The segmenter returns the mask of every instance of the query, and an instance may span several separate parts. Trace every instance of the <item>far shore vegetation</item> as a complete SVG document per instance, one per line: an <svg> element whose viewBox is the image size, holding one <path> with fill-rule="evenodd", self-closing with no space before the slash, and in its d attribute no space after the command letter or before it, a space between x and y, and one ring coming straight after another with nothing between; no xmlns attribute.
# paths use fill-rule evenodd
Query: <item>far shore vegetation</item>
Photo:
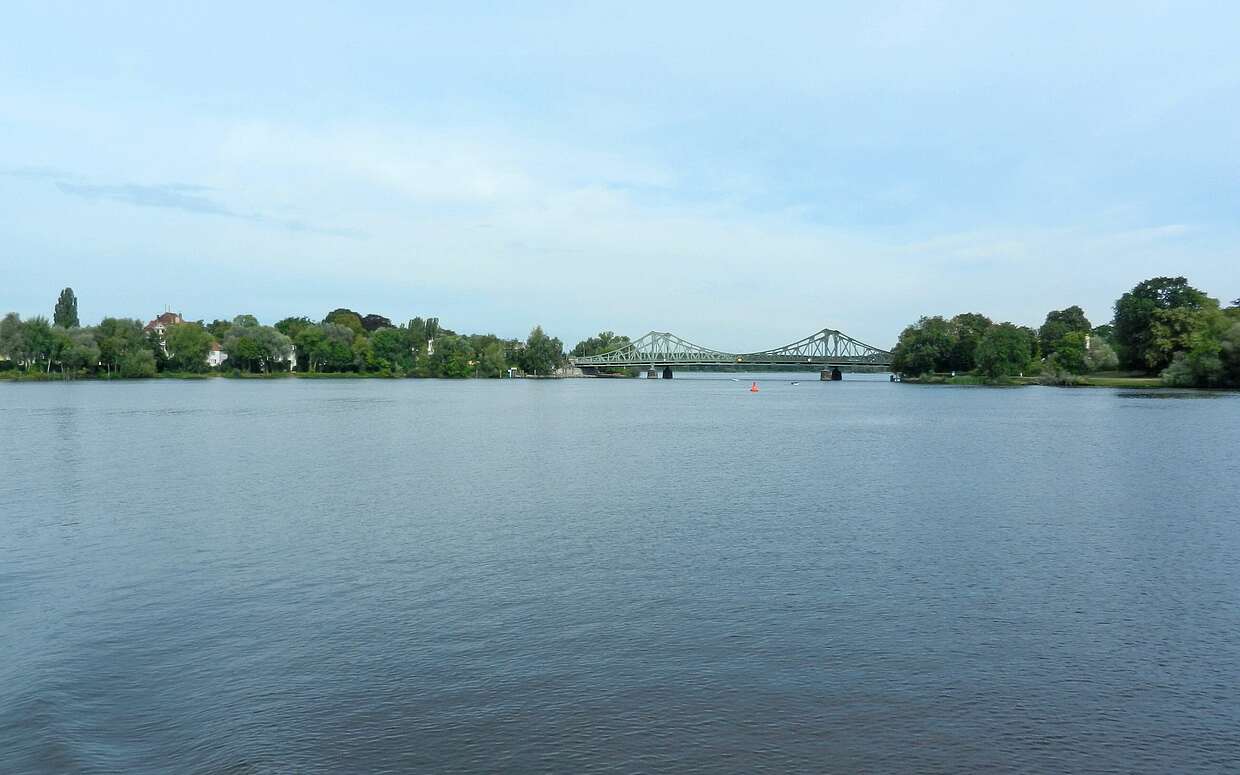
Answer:
<svg viewBox="0 0 1240 775"><path fill-rule="evenodd" d="M568 358L605 353L629 345L629 337L605 331L582 341L565 354L562 342L535 326L525 340L501 338L493 334L461 334L441 326L437 318L415 317L400 325L381 315L336 308L319 320L291 316L267 326L248 314L228 320L192 321L168 311L145 323L134 318L106 317L93 327L80 325L75 292L65 287L55 303L51 320L9 313L0 320L0 379L23 381L162 378L198 379L216 376L240 378L378 378L411 377L457 378L542 377L560 374ZM1144 387L1167 386L1215 388L1240 388L1240 298L1225 307L1181 277L1156 277L1140 283L1115 301L1112 321L1094 326L1078 305L1050 311L1038 329L1007 322L996 323L981 313L923 317L903 330L893 351L892 371L912 383ZM603 370L602 376L635 376L636 369Z"/></svg>
<svg viewBox="0 0 1240 775"><path fill-rule="evenodd" d="M1078 305L1049 312L1038 330L1008 322L997 323L980 313L963 313L950 317L924 317L902 331L893 353L893 370L910 382L942 384L1034 384L1072 386L1133 387L1168 386L1214 388L1240 387L1240 298L1224 309L1218 300L1189 285L1185 277L1157 277L1141 282L1114 303L1112 321L1094 326Z"/></svg>

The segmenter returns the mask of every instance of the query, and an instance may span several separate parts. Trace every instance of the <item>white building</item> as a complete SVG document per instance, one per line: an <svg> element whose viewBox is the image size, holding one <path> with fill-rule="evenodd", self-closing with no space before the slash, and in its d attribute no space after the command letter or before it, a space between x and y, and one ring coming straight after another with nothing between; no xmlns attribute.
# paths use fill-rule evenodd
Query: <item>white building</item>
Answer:
<svg viewBox="0 0 1240 775"><path fill-rule="evenodd" d="M222 365L224 361L228 359L228 354L222 350L220 343L213 341L207 356L207 365L212 368L217 368Z"/></svg>

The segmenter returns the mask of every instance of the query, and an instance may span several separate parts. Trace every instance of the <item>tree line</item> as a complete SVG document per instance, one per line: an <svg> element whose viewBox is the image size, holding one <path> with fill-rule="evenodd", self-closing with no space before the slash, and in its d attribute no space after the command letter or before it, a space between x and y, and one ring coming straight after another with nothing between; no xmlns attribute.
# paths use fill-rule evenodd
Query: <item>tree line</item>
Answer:
<svg viewBox="0 0 1240 775"><path fill-rule="evenodd" d="M437 317L415 317L399 326L378 313L363 315L346 308L334 309L319 321L304 316L288 317L266 326L252 315L240 315L230 320L175 322L158 331L133 318L105 317L97 325L82 327L78 319L76 295L67 287L57 299L51 320L39 315L24 320L14 312L0 319L0 369L64 377L139 378L168 374L201 374L211 372L238 374L268 374L283 370L312 374L361 374L379 376L447 377L501 377L514 368L528 375L550 375L565 361L563 343L536 325L525 340L502 338L493 334L460 334L441 325ZM207 357L217 348L228 356L221 365L211 367Z"/></svg>
<svg viewBox="0 0 1240 775"><path fill-rule="evenodd" d="M1224 309L1218 300L1189 285L1185 277L1158 277L1143 281L1114 302L1112 321L1094 327L1078 305L1049 312L1038 330L1008 322L996 323L980 313L963 313L950 318L925 316L903 330L893 351L893 370L914 377L936 373L973 373L993 382L1016 376L1035 376L1047 384L1073 384L1089 373L1123 370L1158 375L1169 385L1203 387L1240 387L1240 298Z"/></svg>

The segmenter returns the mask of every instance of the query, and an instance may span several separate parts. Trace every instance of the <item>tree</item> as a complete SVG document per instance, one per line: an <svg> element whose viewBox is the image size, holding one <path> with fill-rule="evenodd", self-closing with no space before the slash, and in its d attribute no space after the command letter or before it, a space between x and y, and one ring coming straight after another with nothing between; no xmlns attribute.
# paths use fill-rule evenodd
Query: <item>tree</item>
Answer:
<svg viewBox="0 0 1240 775"><path fill-rule="evenodd" d="M371 313L361 318L361 322L364 329L367 333L372 333L381 329L394 327L391 320L381 315Z"/></svg>
<svg viewBox="0 0 1240 775"><path fill-rule="evenodd" d="M1076 330L1064 334L1052 343L1052 352L1050 357L1053 366L1059 370L1078 375L1084 373L1088 370L1087 362L1086 333Z"/></svg>
<svg viewBox="0 0 1240 775"><path fill-rule="evenodd" d="M337 308L328 314L324 319L323 323L331 323L344 326L352 330L354 334L364 334L365 332L361 317L358 313L346 308Z"/></svg>
<svg viewBox="0 0 1240 775"><path fill-rule="evenodd" d="M1145 351L1145 362L1148 368L1155 370L1169 366L1177 352L1187 352L1194 349L1200 342L1201 335L1209 328L1212 318L1219 313L1207 306L1203 308L1177 307L1166 309L1155 309L1150 317L1148 333L1149 338Z"/></svg>
<svg viewBox="0 0 1240 775"><path fill-rule="evenodd" d="M63 376L65 372L65 356L72 347L73 343L69 335L69 330L58 326L52 326L51 331L51 344L48 356L48 369L49 373L52 362L58 365Z"/></svg>
<svg viewBox="0 0 1240 775"><path fill-rule="evenodd" d="M578 342L569 354L575 357L583 357L602 354L616 350L632 343L628 336L618 335L611 331L602 331L597 335ZM623 367L600 368L599 371L605 373L622 373L628 370Z"/></svg>
<svg viewBox="0 0 1240 775"><path fill-rule="evenodd" d="M341 371L352 365L353 359L352 345L355 335L353 331L347 327L331 323L325 323L306 327L299 332L296 339L296 345L306 358L308 371Z"/></svg>
<svg viewBox="0 0 1240 775"><path fill-rule="evenodd" d="M1056 351L1056 346L1066 334L1077 332L1088 333L1093 329L1080 306L1073 305L1065 309L1052 311L1048 313L1045 320L1038 333L1042 352L1049 354Z"/></svg>
<svg viewBox="0 0 1240 775"><path fill-rule="evenodd" d="M78 328L67 331L65 335L67 340L60 351L59 358L61 363L62 373L71 376L81 370L94 371L100 360L100 350L95 341L93 332L89 329Z"/></svg>
<svg viewBox="0 0 1240 775"><path fill-rule="evenodd" d="M1153 337L1152 327L1155 311L1182 308L1193 310L1203 309L1212 300L1202 292L1189 286L1185 277L1156 277L1140 283L1116 301L1114 308L1114 344L1117 348L1121 364L1127 368L1159 370L1170 364L1170 352L1151 352Z"/></svg>
<svg viewBox="0 0 1240 775"><path fill-rule="evenodd" d="M920 318L916 324L906 327L901 333L897 344L893 351L893 371L913 376L948 369L952 352L956 344L951 325L941 316Z"/></svg>
<svg viewBox="0 0 1240 775"><path fill-rule="evenodd" d="M526 344L519 357L521 368L528 374L550 374L563 360L563 344L558 338L549 337L540 326L535 326L527 339Z"/></svg>
<svg viewBox="0 0 1240 775"><path fill-rule="evenodd" d="M131 350L125 353L120 361L118 369L121 376L127 378L143 378L154 377L157 372L156 360L152 350L145 349Z"/></svg>
<svg viewBox="0 0 1240 775"><path fill-rule="evenodd" d="M1171 364L1162 373L1163 381L1170 385L1204 387L1240 387L1240 321L1222 311L1197 313L1205 317L1200 328L1193 338L1191 347L1174 353Z"/></svg>
<svg viewBox="0 0 1240 775"><path fill-rule="evenodd" d="M505 348L502 342L496 341L486 345L478 355L478 361L476 372L481 376L491 378L503 376L508 368Z"/></svg>
<svg viewBox="0 0 1240 775"><path fill-rule="evenodd" d="M100 361L110 373L118 371L123 361L130 352L144 349L143 324L138 320L107 317L94 330L95 341L100 351Z"/></svg>
<svg viewBox="0 0 1240 775"><path fill-rule="evenodd" d="M260 325L260 323L254 315L246 314L242 314L234 317L231 323L231 327L256 327Z"/></svg>
<svg viewBox="0 0 1240 775"><path fill-rule="evenodd" d="M53 330L47 319L40 315L22 322L22 344L23 354L28 365L42 361L46 367L46 371L50 373L53 354L56 343L53 336Z"/></svg>
<svg viewBox="0 0 1240 775"><path fill-rule="evenodd" d="M293 339L305 328L315 324L308 317L301 316L299 317L286 317L275 324L274 328L283 334Z"/></svg>
<svg viewBox="0 0 1240 775"><path fill-rule="evenodd" d="M27 359L22 322L20 316L14 312L9 312L0 322L0 356L8 358L13 362L25 366Z"/></svg>
<svg viewBox="0 0 1240 775"><path fill-rule="evenodd" d="M375 369L378 365L375 360L373 348L368 338L363 334L359 334L355 336L351 346L353 353L353 363L357 371L366 371Z"/></svg>
<svg viewBox="0 0 1240 775"><path fill-rule="evenodd" d="M177 371L190 372L202 372L208 370L207 359L214 338L202 324L197 322L188 322L170 326L166 331L165 342L169 367Z"/></svg>
<svg viewBox="0 0 1240 775"><path fill-rule="evenodd" d="M982 373L991 379L1014 375L1023 371L1032 358L1030 336L1012 323L1001 323L988 330L979 343L977 351L977 366Z"/></svg>
<svg viewBox="0 0 1240 775"><path fill-rule="evenodd" d="M1090 336L1086 354L1086 369L1090 372L1114 370L1119 363L1117 355L1105 337L1099 335L1096 332Z"/></svg>
<svg viewBox="0 0 1240 775"><path fill-rule="evenodd" d="M239 325L235 319L234 325L227 335L223 347L228 354L230 360L244 365L248 370L268 373L275 364L287 361L293 353L293 342L286 336L270 326L252 325Z"/></svg>
<svg viewBox="0 0 1240 775"><path fill-rule="evenodd" d="M413 367L413 355L408 343L406 332L396 328L387 327L374 331L370 338L370 345L376 362L391 371L405 373Z"/></svg>
<svg viewBox="0 0 1240 775"><path fill-rule="evenodd" d="M436 341L434 351L428 358L430 376L450 378L462 378L471 376L474 371L474 365L472 359L473 352L467 340L463 337L452 335L443 335Z"/></svg>
<svg viewBox="0 0 1240 775"><path fill-rule="evenodd" d="M222 341L233 325L232 321L217 319L205 327L216 340Z"/></svg>
<svg viewBox="0 0 1240 775"><path fill-rule="evenodd" d="M983 335L994 324L989 318L979 313L962 313L950 319L950 332L954 342L950 348L944 370L971 371L976 367L976 349Z"/></svg>
<svg viewBox="0 0 1240 775"><path fill-rule="evenodd" d="M631 343L629 337L615 334L611 331L602 331L597 335L578 342L571 351L570 354L575 357L583 357L601 354L621 348Z"/></svg>
<svg viewBox="0 0 1240 775"><path fill-rule="evenodd" d="M53 325L65 329L76 328L80 325L78 317L76 296L71 288L66 287L61 292L55 305L53 317Z"/></svg>

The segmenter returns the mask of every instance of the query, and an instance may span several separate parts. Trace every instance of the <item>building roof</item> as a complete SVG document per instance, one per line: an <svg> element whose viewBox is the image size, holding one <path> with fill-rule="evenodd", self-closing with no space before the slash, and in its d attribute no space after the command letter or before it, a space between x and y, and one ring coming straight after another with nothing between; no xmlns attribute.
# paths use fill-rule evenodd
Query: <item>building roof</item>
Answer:
<svg viewBox="0 0 1240 775"><path fill-rule="evenodd" d="M153 330L158 326L169 326L183 323L184 321L180 313L166 312L157 316L145 326L144 330L149 331Z"/></svg>

